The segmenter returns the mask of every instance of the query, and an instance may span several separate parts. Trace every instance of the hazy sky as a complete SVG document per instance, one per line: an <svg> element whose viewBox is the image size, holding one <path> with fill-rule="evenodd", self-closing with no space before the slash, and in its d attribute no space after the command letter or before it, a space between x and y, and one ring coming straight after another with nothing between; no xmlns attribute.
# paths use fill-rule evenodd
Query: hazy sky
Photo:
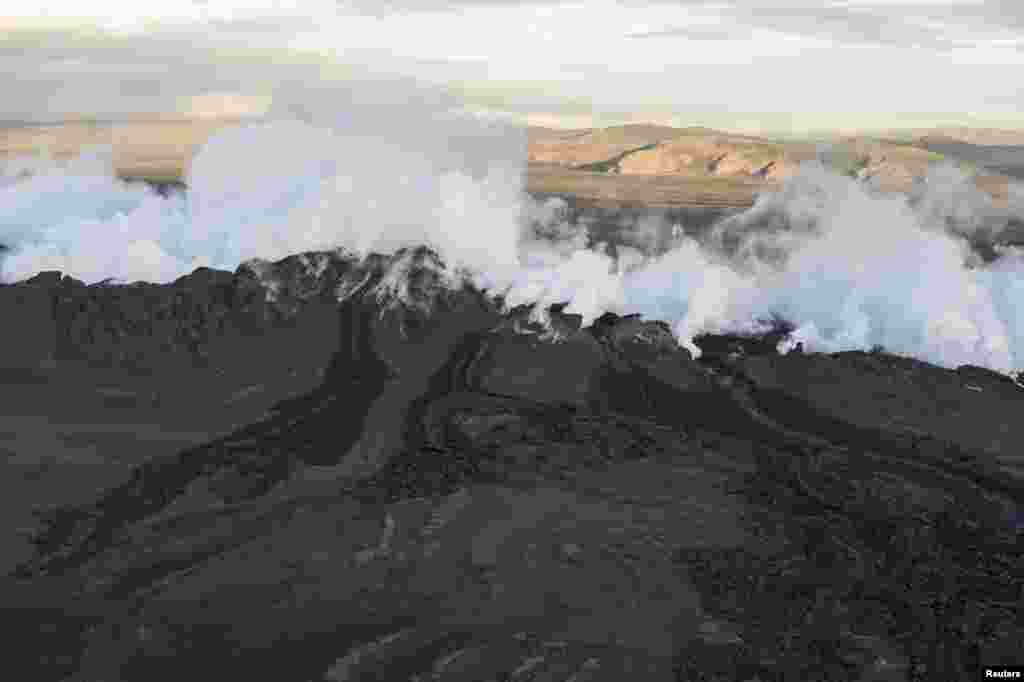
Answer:
<svg viewBox="0 0 1024 682"><path fill-rule="evenodd" d="M525 111L571 114L633 112L694 116L776 112L775 121L794 111L799 120L844 125L918 124L929 117L949 123L1011 123L1024 108L1024 4L1017 0L847 0L615 2L604 0L571 3L489 0L351 0L163 0L159 3L110 0L48 0L44 9L0 10L0 80L4 85L0 119L55 119L73 111L103 116L180 107L185 97L210 93L267 94L290 82L321 83L352 77L345 64L377 74L401 74L452 84L478 102Z"/></svg>

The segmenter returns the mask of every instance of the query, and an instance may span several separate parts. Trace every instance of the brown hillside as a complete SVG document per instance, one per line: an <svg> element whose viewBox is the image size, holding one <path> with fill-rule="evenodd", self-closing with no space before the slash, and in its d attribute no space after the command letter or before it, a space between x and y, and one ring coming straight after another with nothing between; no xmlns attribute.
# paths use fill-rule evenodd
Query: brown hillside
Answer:
<svg viewBox="0 0 1024 682"><path fill-rule="evenodd" d="M530 162L550 163L570 167L597 163L606 161L634 149L635 145L621 144L604 144L571 142L555 142L531 143L528 147L528 154Z"/></svg>
<svg viewBox="0 0 1024 682"><path fill-rule="evenodd" d="M84 122L53 125L0 128L0 158L28 155L50 154L55 159L72 158L88 147L112 147L115 171L123 177L141 178L168 181L180 180L184 175L187 163L209 137L217 131L238 123L230 120L178 120L133 121L113 124Z"/></svg>
<svg viewBox="0 0 1024 682"><path fill-rule="evenodd" d="M678 138L644 151L639 151L624 158L619 165L623 175L679 175L697 177L713 176L782 179L790 175L800 161L813 158L813 148L804 149L759 141L754 143L746 139L735 141L728 137L716 135Z"/></svg>

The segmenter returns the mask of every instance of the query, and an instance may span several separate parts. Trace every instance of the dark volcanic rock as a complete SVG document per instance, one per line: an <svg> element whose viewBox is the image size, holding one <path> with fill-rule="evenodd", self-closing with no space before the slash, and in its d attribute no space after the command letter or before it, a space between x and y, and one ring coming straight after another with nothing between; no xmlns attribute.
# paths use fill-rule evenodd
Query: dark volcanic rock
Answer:
<svg viewBox="0 0 1024 682"><path fill-rule="evenodd" d="M451 289L431 252L415 250L358 262L341 254L309 254L223 273L203 269L170 285L86 286L52 273L0 289L0 306L21 322L3 362L5 476L8 536L31 542L31 551L10 552L9 573L0 585L5 625L17 626L5 662L39 680L279 679L284 680L827 680L970 679L978 663L1012 663L1022 650L1019 419L1024 390L1004 377L973 366L952 371L881 353L775 354L786 328L759 338L702 336L696 361L660 322L607 314L587 328L555 306L542 318L523 308L506 312L480 291ZM106 477L81 479L82 468L110 460ZM48 504L12 494L20 488L49 492ZM44 438L44 422L63 435Z"/></svg>

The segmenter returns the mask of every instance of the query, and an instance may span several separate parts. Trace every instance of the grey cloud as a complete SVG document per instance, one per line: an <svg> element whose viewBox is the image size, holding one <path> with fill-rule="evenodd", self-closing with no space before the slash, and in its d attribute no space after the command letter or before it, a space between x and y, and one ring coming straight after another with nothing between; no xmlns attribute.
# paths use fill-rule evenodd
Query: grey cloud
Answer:
<svg viewBox="0 0 1024 682"><path fill-rule="evenodd" d="M548 6L554 4L550 1L538 0L407 0L402 1L388 0L339 0L338 7L343 10L354 10L362 14L374 16L383 16L416 12L420 13L425 12L438 13L457 11L466 9L509 8L515 7Z"/></svg>
<svg viewBox="0 0 1024 682"><path fill-rule="evenodd" d="M1000 32L1024 35L1024 3L1019 0L990 0L961 4L945 0L894 3L866 2L848 7L826 5L822 0L795 0L754 2L737 0L620 0L619 6L642 12L646 7L670 5L705 9L709 12L720 14L729 25L720 27L694 26L674 26L647 32L627 34L631 39L680 38L697 41L747 38L752 28L766 28L800 36L829 39L838 43L947 50L956 44L941 31L913 24L904 17L921 16L967 31ZM551 6L558 3L540 0L338 0L340 8L378 16L418 12L454 13L468 9Z"/></svg>
<svg viewBox="0 0 1024 682"><path fill-rule="evenodd" d="M770 27L777 21L780 29L815 35L835 32L860 40L876 37L880 44L895 44L905 39L926 44L943 44L942 36L904 21L902 17L910 15L928 16L953 24L995 30L1003 29L1015 31L1024 29L1024 3L1019 0L986 0L961 4L947 0L927 2L879 3L863 2L854 7L827 6L822 0L757 1L744 0L620 0L619 6L641 10L645 7L671 5L720 10L725 18L744 19L759 26ZM558 3L541 0L338 0L339 8L380 15L425 11L446 12L474 8L495 8L554 5ZM687 27L674 27L664 32L679 31L678 35L689 35ZM848 20L853 26L848 30L837 25ZM814 23L821 21L827 24L815 30Z"/></svg>
<svg viewBox="0 0 1024 682"><path fill-rule="evenodd" d="M982 33L979 42L1001 35L1005 37L1019 35L1024 39L1024 4L1018 0L991 0L963 5L956 5L949 2L879 4L866 3L851 7L827 6L819 0L758 3L724 2L713 3L694 0L683 5L702 7L723 17L723 27L677 26L648 32L628 34L630 38L661 38L678 37L690 40L715 40L746 37L751 28L770 29L799 36L829 39L839 43L946 50L958 44L938 28L934 29L913 23L908 17L920 17L969 33ZM629 6L640 8L643 3L631 2Z"/></svg>
<svg viewBox="0 0 1024 682"><path fill-rule="evenodd" d="M698 41L707 40L724 40L749 37L750 31L738 27L733 29L721 28L712 28L701 26L680 26L660 30L641 32L627 33L628 38L638 39L676 37L684 38L688 40Z"/></svg>
<svg viewBox="0 0 1024 682"><path fill-rule="evenodd" d="M349 66L337 76L354 79L340 89L325 61L289 57L286 53L236 50L225 52L220 43L213 44L198 35L186 36L149 35L136 38L104 37L76 43L61 33L36 32L11 41L0 53L0 82L11 84L5 97L0 100L0 121L50 122L85 113L101 119L118 119L126 116L176 110L180 98L210 93L235 92L250 94L272 94L281 106L296 106L309 92L323 102L352 91L354 97L382 97L384 93L409 93L413 88L389 83L369 67ZM42 46L34 49L17 41Z"/></svg>
<svg viewBox="0 0 1024 682"><path fill-rule="evenodd" d="M904 47L917 46L936 49L952 48L953 43L936 31L906 22L892 13L835 7L818 7L811 10L798 6L779 7L757 6L734 10L738 19L754 24L804 36L829 38L841 43L848 43Z"/></svg>
<svg viewBox="0 0 1024 682"><path fill-rule="evenodd" d="M220 18L212 19L208 22L211 29L218 30L228 30L251 34L273 34L280 33L282 28L295 29L312 29L319 25L314 15L300 15L284 17L279 16L267 17L255 17L227 20Z"/></svg>
<svg viewBox="0 0 1024 682"><path fill-rule="evenodd" d="M966 22L976 24L993 29L1004 29L1014 32L1024 31L1024 4L1016 0L988 0L977 4L959 7L936 3L935 11L939 14L946 16L953 22Z"/></svg>
<svg viewBox="0 0 1024 682"><path fill-rule="evenodd" d="M626 34L631 38L684 38L690 40L720 40L749 37L752 28L772 28L797 35L828 37L840 42L900 46L913 44L936 49L949 48L953 43L936 33L902 21L897 13L823 6L821 2L772 2L755 5L737 2L710 2L706 0L655 0L645 2L641 0L624 0L618 5L641 12L646 7L669 4L676 6L702 7L719 12L728 25L718 26L674 26L663 29ZM412 12L456 12L460 10L552 5L556 3L531 0L394 0L388 1L352 0L339 5L344 8L353 9L362 13L382 16Z"/></svg>

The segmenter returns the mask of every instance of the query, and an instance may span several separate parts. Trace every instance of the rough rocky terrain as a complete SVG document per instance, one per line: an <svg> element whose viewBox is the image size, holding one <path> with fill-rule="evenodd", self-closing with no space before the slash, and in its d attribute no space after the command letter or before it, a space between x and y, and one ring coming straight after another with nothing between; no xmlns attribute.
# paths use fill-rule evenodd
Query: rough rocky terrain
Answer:
<svg viewBox="0 0 1024 682"><path fill-rule="evenodd" d="M5 331L2 378L5 517L5 572L1 585L7 667L34 681L262 679L355 681L888 680L973 680L977 663L1021 663L1024 499L1020 452L1024 390L1010 378L978 368L943 369L883 353L776 354L786 325L761 338L702 336L696 361L660 322L606 315L587 328L555 306L543 326L525 309L505 311L483 292L443 287L432 253L419 250L359 262L341 253L306 254L229 273L203 270L167 285L86 286L53 272L0 289Z"/></svg>

